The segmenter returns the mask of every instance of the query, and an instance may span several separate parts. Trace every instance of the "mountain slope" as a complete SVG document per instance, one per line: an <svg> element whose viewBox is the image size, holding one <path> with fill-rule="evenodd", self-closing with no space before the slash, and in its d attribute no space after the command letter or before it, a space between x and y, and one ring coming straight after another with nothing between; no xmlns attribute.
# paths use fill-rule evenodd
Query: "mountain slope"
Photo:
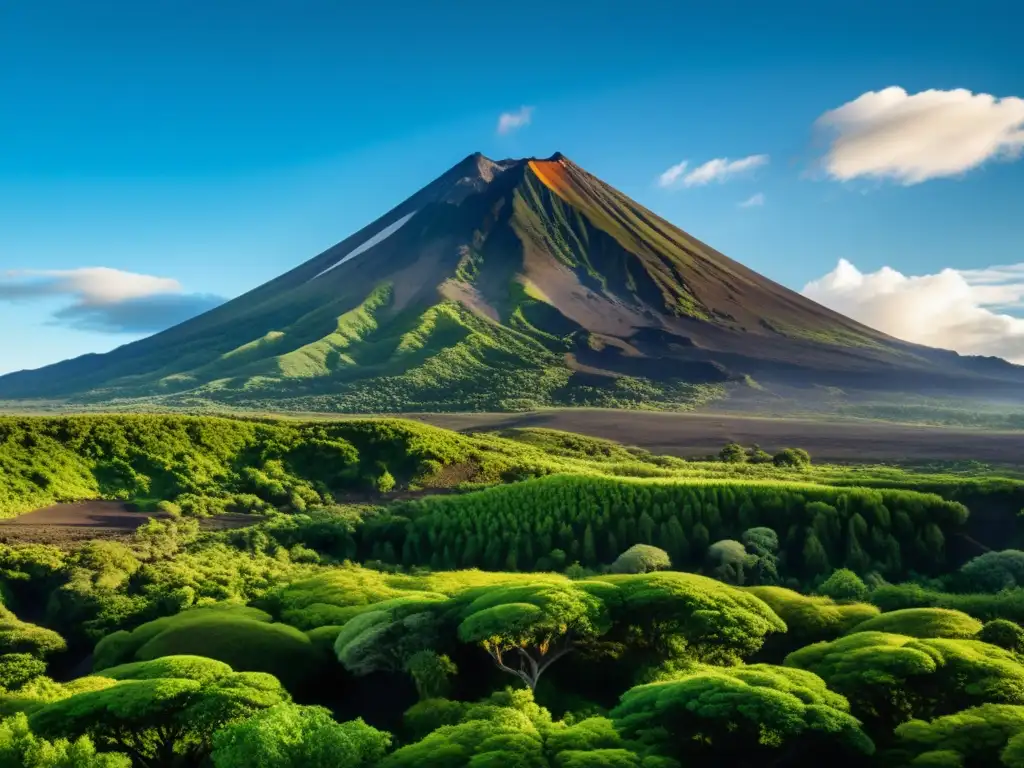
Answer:
<svg viewBox="0 0 1024 768"><path fill-rule="evenodd" d="M0 377L0 399L53 398L92 403L144 399L171 405L194 405L210 401L250 408L361 411L516 409L558 404L680 408L706 401L738 383L839 386L887 391L1012 392L1023 382L1022 369L903 343L826 309L732 261L642 207L563 157L494 162L476 153L365 228L290 272L190 321L104 355L88 355L41 369Z"/></svg>

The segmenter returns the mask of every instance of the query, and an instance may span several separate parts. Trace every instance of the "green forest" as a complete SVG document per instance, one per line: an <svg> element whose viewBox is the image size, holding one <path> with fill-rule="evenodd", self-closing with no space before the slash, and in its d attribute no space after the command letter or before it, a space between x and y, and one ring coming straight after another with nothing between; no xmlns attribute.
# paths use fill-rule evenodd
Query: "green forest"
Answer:
<svg viewBox="0 0 1024 768"><path fill-rule="evenodd" d="M194 416L0 417L0 565L0 768L646 768L876 766L947 768L1024 768L1024 480L1012 471L980 466L822 465L797 446L768 453L755 446L726 445L715 455L687 461L584 436L534 428L464 435L397 418L305 421ZM36 509L91 500L118 502L138 515L139 527L93 540L35 541L22 521ZM211 524L227 516L244 524L221 530Z"/></svg>

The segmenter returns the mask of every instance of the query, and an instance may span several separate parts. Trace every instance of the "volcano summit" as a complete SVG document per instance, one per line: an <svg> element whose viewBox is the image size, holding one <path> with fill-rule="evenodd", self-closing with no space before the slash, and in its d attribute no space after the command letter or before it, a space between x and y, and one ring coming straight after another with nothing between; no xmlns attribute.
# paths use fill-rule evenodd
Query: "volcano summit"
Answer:
<svg viewBox="0 0 1024 768"><path fill-rule="evenodd" d="M857 391L1015 396L1024 386L1024 369L997 360L972 358L901 342L829 310L749 270L681 231L558 154L550 158L494 161L475 153L371 224L290 272L190 321L102 355L87 355L34 371L0 377L0 399L54 399L93 403L143 399L177 407L213 402L245 408L357 412L510 410L559 405L682 408L746 387L838 387Z"/></svg>

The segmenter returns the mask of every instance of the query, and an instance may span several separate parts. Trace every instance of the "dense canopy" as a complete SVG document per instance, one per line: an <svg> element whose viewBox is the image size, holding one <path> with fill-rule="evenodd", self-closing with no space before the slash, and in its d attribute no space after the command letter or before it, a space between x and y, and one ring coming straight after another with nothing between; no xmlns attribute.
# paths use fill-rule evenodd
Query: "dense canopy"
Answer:
<svg viewBox="0 0 1024 768"><path fill-rule="evenodd" d="M35 541L34 526L9 526L0 545L0 767L27 768L699 768L703 767L1024 768L1024 587L1017 586L1018 549L976 556L978 543L1015 544L1008 532L1024 504L1024 483L975 468L945 471L807 463L800 452L729 447L722 459L686 461L579 435L525 427L472 436L396 420L290 422L163 416L0 419L0 515L70 498L130 502L149 522L103 539Z"/></svg>

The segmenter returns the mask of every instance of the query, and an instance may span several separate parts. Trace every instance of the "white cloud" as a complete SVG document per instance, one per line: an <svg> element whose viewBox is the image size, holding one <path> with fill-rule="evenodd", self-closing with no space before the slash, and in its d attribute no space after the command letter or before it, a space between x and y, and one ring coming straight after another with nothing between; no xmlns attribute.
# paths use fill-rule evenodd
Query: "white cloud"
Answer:
<svg viewBox="0 0 1024 768"><path fill-rule="evenodd" d="M530 106L523 106L515 112L505 112L500 115L497 126L497 133L503 135L511 132L530 124L532 120L532 115L534 111L534 107Z"/></svg>
<svg viewBox="0 0 1024 768"><path fill-rule="evenodd" d="M959 175L995 158L1016 159L1024 148L1024 99L1012 97L1001 98L961 89L947 91L930 90L910 95L901 87L890 87L879 91L868 92L818 118L815 126L832 134L831 146L824 160L825 169L832 178L845 181L859 177L894 180L909 186L933 178Z"/></svg>
<svg viewBox="0 0 1024 768"><path fill-rule="evenodd" d="M685 160L670 167L659 176L658 185L662 187L670 187L675 184L686 169L689 162Z"/></svg>
<svg viewBox="0 0 1024 768"><path fill-rule="evenodd" d="M687 187L702 186L714 181L723 182L729 178L760 167L769 162L769 155L759 154L733 160L726 158L717 158L706 162L686 174L685 172L688 167L687 159L670 167L658 177L658 186L665 188L671 188L680 184Z"/></svg>
<svg viewBox="0 0 1024 768"><path fill-rule="evenodd" d="M738 206L742 208L759 207L764 205L766 199L763 193L758 192L747 199L739 203Z"/></svg>
<svg viewBox="0 0 1024 768"><path fill-rule="evenodd" d="M98 305L158 294L181 293L182 287L178 280L128 272L104 267L89 267L69 270L11 270L0 276L0 298L23 298L50 295L73 295L81 302L92 305Z"/></svg>
<svg viewBox="0 0 1024 768"><path fill-rule="evenodd" d="M886 266L873 273L865 274L842 258L835 269L823 277L807 284L802 291L804 295L832 309L897 338L934 347L952 349L963 354L997 356L1024 365L1024 319L997 310L1024 308L1024 264L962 271L947 269L933 275L907 276Z"/></svg>
<svg viewBox="0 0 1024 768"><path fill-rule="evenodd" d="M736 160L730 160L726 158L718 158L706 162L684 176L682 182L684 186L702 186L714 181L722 182L733 176L758 168L768 163L769 159L767 155L760 154L750 156Z"/></svg>
<svg viewBox="0 0 1024 768"><path fill-rule="evenodd" d="M62 299L69 303L53 313L52 322L77 328L111 333L140 333L160 330L188 319L223 302L222 298L205 294L186 294L177 280L101 267L88 267L69 270L14 270L0 273L0 301L34 300L50 298Z"/></svg>

